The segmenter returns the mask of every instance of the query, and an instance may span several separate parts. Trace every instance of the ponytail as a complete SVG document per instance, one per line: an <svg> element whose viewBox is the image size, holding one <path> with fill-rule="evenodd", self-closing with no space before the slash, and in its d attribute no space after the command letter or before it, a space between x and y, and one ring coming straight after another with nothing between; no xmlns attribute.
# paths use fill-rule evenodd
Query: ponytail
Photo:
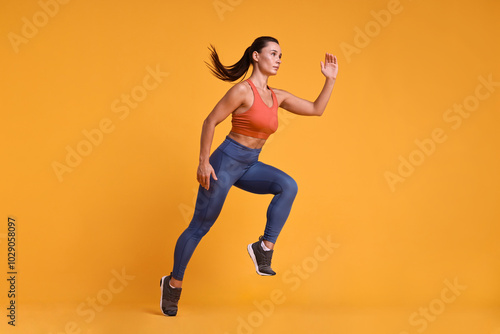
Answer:
<svg viewBox="0 0 500 334"><path fill-rule="evenodd" d="M259 52L266 46L268 42L274 42L279 44L275 38L267 36L263 36L256 39L251 46L246 49L241 59L233 65L225 66L221 63L217 51L213 45L209 46L211 64L205 62L214 76L221 80L226 81L233 82L246 75L252 63L252 53L255 51Z"/></svg>

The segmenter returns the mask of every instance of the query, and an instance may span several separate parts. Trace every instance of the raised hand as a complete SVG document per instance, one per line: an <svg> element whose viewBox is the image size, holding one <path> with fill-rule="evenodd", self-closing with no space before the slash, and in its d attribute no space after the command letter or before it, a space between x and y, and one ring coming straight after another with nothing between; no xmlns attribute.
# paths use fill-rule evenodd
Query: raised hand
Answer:
<svg viewBox="0 0 500 334"><path fill-rule="evenodd" d="M328 78L336 79L338 72L338 67L337 60L336 56L333 55L329 53L325 53L325 62L320 61L321 65L321 71L323 75Z"/></svg>

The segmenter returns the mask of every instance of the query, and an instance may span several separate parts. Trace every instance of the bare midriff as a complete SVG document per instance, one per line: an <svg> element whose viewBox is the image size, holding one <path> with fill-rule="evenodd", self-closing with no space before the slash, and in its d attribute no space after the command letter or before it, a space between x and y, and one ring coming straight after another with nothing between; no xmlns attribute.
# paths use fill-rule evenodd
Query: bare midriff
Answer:
<svg viewBox="0 0 500 334"><path fill-rule="evenodd" d="M248 147L252 149L259 149L263 147L266 141L266 139L262 139L248 136L232 132L230 132L228 136L242 145Z"/></svg>

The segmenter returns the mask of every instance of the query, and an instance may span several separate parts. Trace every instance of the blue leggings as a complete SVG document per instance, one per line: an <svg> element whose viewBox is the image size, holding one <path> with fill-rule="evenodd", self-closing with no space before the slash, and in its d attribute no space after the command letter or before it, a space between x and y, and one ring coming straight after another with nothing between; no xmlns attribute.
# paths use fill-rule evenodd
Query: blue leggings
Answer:
<svg viewBox="0 0 500 334"><path fill-rule="evenodd" d="M287 219L297 192L297 184L290 176L278 169L258 161L261 149L252 149L242 145L227 136L225 141L210 155L210 163L214 169L218 180L211 178L209 190L199 186L194 215L188 227L180 236L176 244L174 255L174 267L172 275L176 280L182 280L187 265L195 249L202 238L214 224L220 213L229 190L233 185L246 191L257 194L275 194L267 210L267 221L264 233L264 239L276 244L277 238Z"/></svg>

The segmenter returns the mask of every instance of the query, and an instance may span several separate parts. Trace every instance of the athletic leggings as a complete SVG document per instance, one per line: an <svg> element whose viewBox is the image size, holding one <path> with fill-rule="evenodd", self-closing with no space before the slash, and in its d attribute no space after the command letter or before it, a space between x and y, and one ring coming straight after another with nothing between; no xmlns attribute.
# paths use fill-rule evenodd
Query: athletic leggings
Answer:
<svg viewBox="0 0 500 334"><path fill-rule="evenodd" d="M187 265L195 249L202 238L209 230L219 216L228 192L233 185L246 191L257 194L275 194L267 210L267 221L264 233L264 239L276 244L277 238L289 214L298 189L295 181L285 173L278 169L258 161L261 149L252 149L242 145L227 136L225 140L210 156L210 163L214 169L218 180L211 178L209 190L199 186L194 215L188 227L180 236L176 244L174 255L174 265L172 276L178 280L182 280Z"/></svg>

